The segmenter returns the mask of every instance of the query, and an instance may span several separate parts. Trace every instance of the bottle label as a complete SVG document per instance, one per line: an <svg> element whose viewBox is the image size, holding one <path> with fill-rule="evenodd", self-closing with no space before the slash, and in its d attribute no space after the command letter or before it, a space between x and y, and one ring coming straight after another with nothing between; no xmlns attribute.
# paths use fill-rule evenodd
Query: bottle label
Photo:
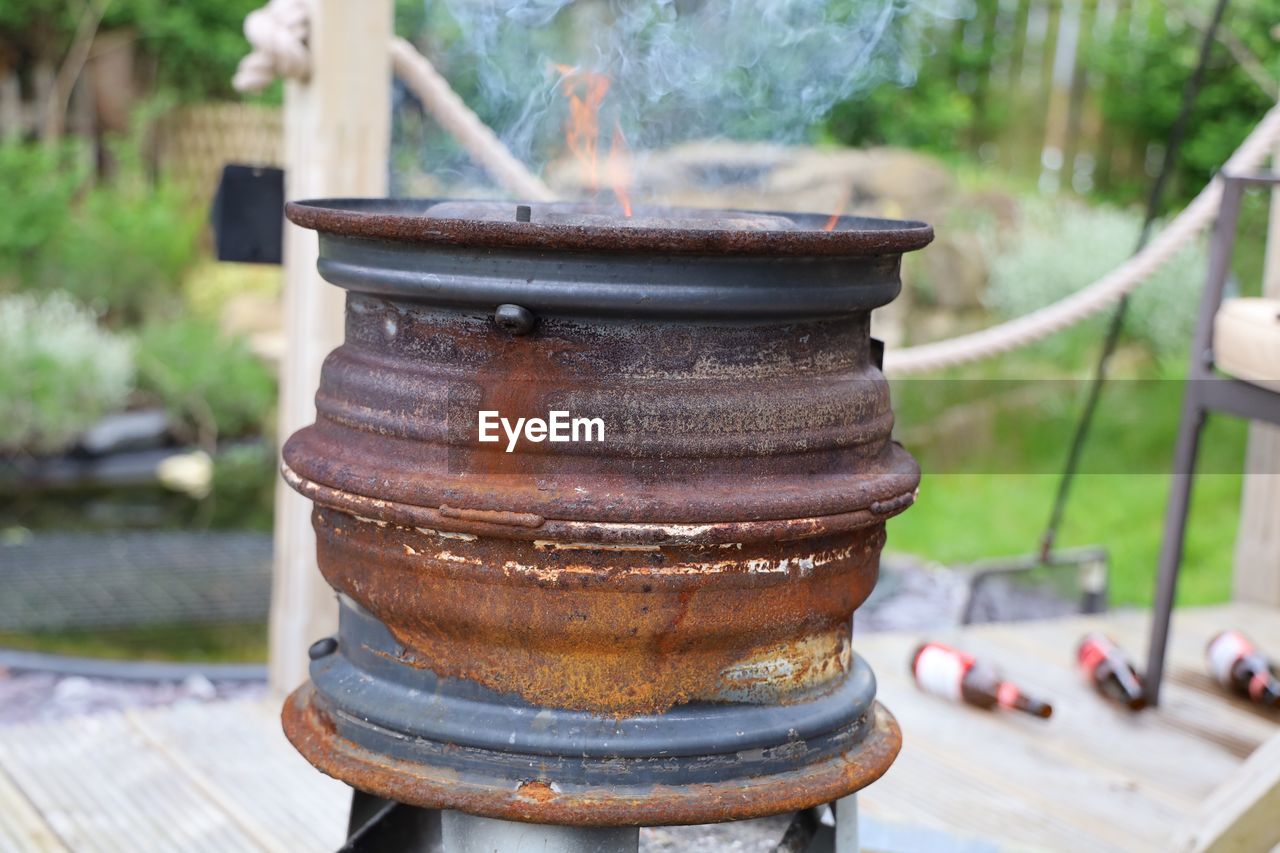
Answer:
<svg viewBox="0 0 1280 853"><path fill-rule="evenodd" d="M997 703L1002 707L1011 709L1016 708L1017 703L1021 693L1017 686L1007 681L1003 681L999 683L997 690Z"/></svg>
<svg viewBox="0 0 1280 853"><path fill-rule="evenodd" d="M915 664L915 677L920 687L930 693L957 701L962 700L961 683L965 675L973 665L973 658L956 650L934 644L928 644L920 651Z"/></svg>
<svg viewBox="0 0 1280 853"><path fill-rule="evenodd" d="M1082 642L1078 651L1078 662L1086 674L1092 676L1100 663L1107 659L1110 653L1110 644L1105 639L1095 635L1089 635Z"/></svg>
<svg viewBox="0 0 1280 853"><path fill-rule="evenodd" d="M1238 631L1226 631L1216 637L1207 649L1207 658L1211 675L1221 684L1228 687L1232 686L1232 668L1239 659L1253 652L1253 645Z"/></svg>

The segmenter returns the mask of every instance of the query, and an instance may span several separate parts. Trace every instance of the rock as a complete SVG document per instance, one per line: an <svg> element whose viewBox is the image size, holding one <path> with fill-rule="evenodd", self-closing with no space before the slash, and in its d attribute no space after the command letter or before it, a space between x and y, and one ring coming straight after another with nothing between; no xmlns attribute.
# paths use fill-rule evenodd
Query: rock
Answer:
<svg viewBox="0 0 1280 853"><path fill-rule="evenodd" d="M217 688L208 678L201 674L195 673L186 678L182 684L183 693L188 697L203 701L208 701L218 697Z"/></svg>
<svg viewBox="0 0 1280 853"><path fill-rule="evenodd" d="M162 460L157 467L156 475L162 485L171 490L185 493L194 498L200 499L208 495L212 488L213 460L203 449L171 455Z"/></svg>
<svg viewBox="0 0 1280 853"><path fill-rule="evenodd" d="M78 676L69 676L58 681L54 690L54 700L63 703L84 703L90 698L93 692L93 687L89 679Z"/></svg>
<svg viewBox="0 0 1280 853"><path fill-rule="evenodd" d="M892 148L846 149L708 140L683 144L669 149L635 154L631 169L634 179L633 196L648 203L825 213L839 209L858 214L895 217L932 218L956 191L949 171L936 159L916 152ZM592 195L591 182L584 168L571 158L557 161L547 168L548 182L564 197L580 198ZM608 192L607 180L601 175L602 191Z"/></svg>
<svg viewBox="0 0 1280 853"><path fill-rule="evenodd" d="M939 234L927 251L920 254L917 261L919 280L915 282L915 291L923 302L942 308L964 310L981 308L989 273L985 249L979 236L971 231L947 231Z"/></svg>
<svg viewBox="0 0 1280 853"><path fill-rule="evenodd" d="M933 158L911 151L887 148L869 149L797 149L802 153L790 158L772 174L769 194L780 199L789 199L817 212L829 212L841 209L862 215L933 220L954 192L954 182L945 167Z"/></svg>
<svg viewBox="0 0 1280 853"><path fill-rule="evenodd" d="M906 328L911 312L911 301L908 288L904 288L903 294L892 302L874 311L871 316L871 336L884 342L886 349L894 349L906 344Z"/></svg>
<svg viewBox="0 0 1280 853"><path fill-rule="evenodd" d="M635 153L631 166L634 198L650 204L821 213L839 212L867 216L926 220L935 226L936 240L927 250L904 260L904 295L873 315L873 333L892 348L906 343L907 331L914 340L922 308L963 315L981 310L988 277L988 247L1016 226L1019 208L1014 197L996 190L962 191L941 161L915 151L892 148L850 149L707 140L682 144L666 150ZM586 169L570 157L549 165L546 176L555 190L566 198L589 198L592 193ZM608 199L608 186L602 187L602 200Z"/></svg>
<svg viewBox="0 0 1280 853"><path fill-rule="evenodd" d="M909 340L911 345L947 339L978 330L990 326L990 319L981 311L960 311L922 305L918 305L912 313Z"/></svg>

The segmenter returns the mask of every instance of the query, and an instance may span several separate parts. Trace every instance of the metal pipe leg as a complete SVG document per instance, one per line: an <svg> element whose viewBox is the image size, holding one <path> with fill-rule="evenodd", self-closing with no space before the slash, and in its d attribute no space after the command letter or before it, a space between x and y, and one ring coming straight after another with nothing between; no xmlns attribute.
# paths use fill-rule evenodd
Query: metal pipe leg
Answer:
<svg viewBox="0 0 1280 853"><path fill-rule="evenodd" d="M474 816L454 811L446 811L442 813L443 849L446 853L545 853L637 853L639 829L635 827L609 828L571 827L506 821Z"/></svg>
<svg viewBox="0 0 1280 853"><path fill-rule="evenodd" d="M349 818L348 838L338 853L440 853L440 814L438 810L417 808L355 790Z"/></svg>
<svg viewBox="0 0 1280 853"><path fill-rule="evenodd" d="M1145 677L1146 697L1150 706L1158 704L1172 611L1174 606L1178 574L1183 552L1186 524L1200 434L1205 420L1205 412L1191 399L1184 406L1176 447L1169 502L1167 506L1158 566L1157 584ZM1193 388L1187 388L1188 397L1195 393Z"/></svg>
<svg viewBox="0 0 1280 853"><path fill-rule="evenodd" d="M852 794L838 800L832 804L835 823L835 836L834 853L859 853L857 795Z"/></svg>

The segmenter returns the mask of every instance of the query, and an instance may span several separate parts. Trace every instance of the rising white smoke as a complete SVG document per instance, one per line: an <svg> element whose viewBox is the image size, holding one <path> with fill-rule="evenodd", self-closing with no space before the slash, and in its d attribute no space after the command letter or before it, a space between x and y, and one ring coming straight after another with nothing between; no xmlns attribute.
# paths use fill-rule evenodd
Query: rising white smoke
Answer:
<svg viewBox="0 0 1280 853"><path fill-rule="evenodd" d="M565 104L556 63L607 76L612 83L600 109L600 128L619 127L634 148L657 148L692 138L723 137L790 142L799 140L837 103L886 80L908 86L914 79L919 31L937 18L963 12L964 0L424 0L436 13L443 10L456 26L442 58L451 76L462 75L474 80L479 109L518 156L536 167L564 151Z"/></svg>

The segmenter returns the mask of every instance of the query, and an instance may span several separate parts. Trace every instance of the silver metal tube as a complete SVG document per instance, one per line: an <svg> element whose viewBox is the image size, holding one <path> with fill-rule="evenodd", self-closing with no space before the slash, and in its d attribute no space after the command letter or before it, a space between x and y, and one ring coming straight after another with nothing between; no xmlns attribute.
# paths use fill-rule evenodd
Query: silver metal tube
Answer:
<svg viewBox="0 0 1280 853"><path fill-rule="evenodd" d="M833 805L835 824L835 836L834 853L858 853L859 848L858 835L858 818L856 794L852 794L836 801Z"/></svg>
<svg viewBox="0 0 1280 853"><path fill-rule="evenodd" d="M442 813L443 849L447 853L638 853L639 829L634 827L609 828L571 827L506 821L474 816L455 811L446 811Z"/></svg>

